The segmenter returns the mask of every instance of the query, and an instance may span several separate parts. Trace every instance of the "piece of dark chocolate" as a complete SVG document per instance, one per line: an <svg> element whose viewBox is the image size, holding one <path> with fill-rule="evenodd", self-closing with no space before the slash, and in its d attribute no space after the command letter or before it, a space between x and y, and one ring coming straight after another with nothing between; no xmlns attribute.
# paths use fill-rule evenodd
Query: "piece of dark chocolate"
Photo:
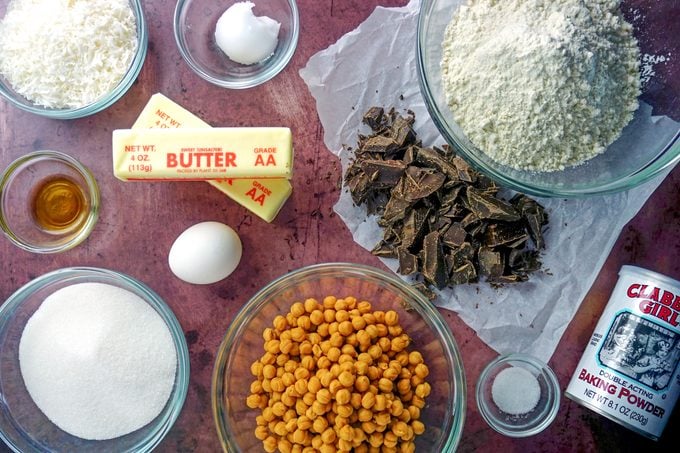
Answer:
<svg viewBox="0 0 680 453"><path fill-rule="evenodd" d="M391 244L383 240L382 240L372 249L371 253L376 256L387 258L397 258L397 253L395 247Z"/></svg>
<svg viewBox="0 0 680 453"><path fill-rule="evenodd" d="M378 190L382 189L391 188L399 181L407 167L403 162L394 160L386 160L369 159L361 161L361 169L369 176L371 188Z"/></svg>
<svg viewBox="0 0 680 453"><path fill-rule="evenodd" d="M443 244L451 248L456 248L461 246L465 241L467 236L467 232L465 230L459 222L456 222L451 224L447 230L443 233L442 238Z"/></svg>
<svg viewBox="0 0 680 453"><path fill-rule="evenodd" d="M470 167L463 159L458 156L454 156L451 160L452 165L456 167L457 171L457 175L459 180L470 183L474 183L477 178L477 173L473 170Z"/></svg>
<svg viewBox="0 0 680 453"><path fill-rule="evenodd" d="M409 166L406 170L403 177L404 181L404 197L410 201L415 201L429 196L441 188L446 178L444 174L436 172L432 169Z"/></svg>
<svg viewBox="0 0 680 453"><path fill-rule="evenodd" d="M513 205L509 203L489 195L473 187L468 187L466 194L468 204L471 210L478 218L483 219L498 220L510 222L519 220L521 217Z"/></svg>
<svg viewBox="0 0 680 453"><path fill-rule="evenodd" d="M418 270L418 260L417 256L409 252L406 248L402 247L397 247L396 249L397 257L399 261L399 265L398 272L403 275L410 275L414 273Z"/></svg>
<svg viewBox="0 0 680 453"><path fill-rule="evenodd" d="M493 250L490 248L482 246L478 251L479 269L479 275L493 278L502 276L505 269L505 265L503 257L501 253Z"/></svg>
<svg viewBox="0 0 680 453"><path fill-rule="evenodd" d="M364 115L362 121L371 128L374 132L378 131L382 128L384 115L384 109L381 107L371 107Z"/></svg>
<svg viewBox="0 0 680 453"><path fill-rule="evenodd" d="M452 270L449 279L449 283L454 285L461 284L476 282L478 277L475 267L471 261L466 261L460 266Z"/></svg>
<svg viewBox="0 0 680 453"><path fill-rule="evenodd" d="M537 249L542 249L546 246L543 239L542 230L543 226L548 223L548 218L544 208L536 201L523 194L516 194L510 201L519 211L527 223L528 227L528 231Z"/></svg>
<svg viewBox="0 0 680 453"><path fill-rule="evenodd" d="M396 141L390 137L387 137L378 135L370 137L365 141L361 147L361 151L365 153L392 154L396 153L399 147Z"/></svg>
<svg viewBox="0 0 680 453"><path fill-rule="evenodd" d="M424 235L427 223L427 219L429 218L431 210L428 208L423 207L410 210L409 214L405 217L401 233L401 245L408 249L412 248L422 237Z"/></svg>
<svg viewBox="0 0 680 453"><path fill-rule="evenodd" d="M539 258L539 253L535 250L526 250L512 249L508 255L508 265L513 273L520 274L527 274L539 270L542 264Z"/></svg>
<svg viewBox="0 0 680 453"><path fill-rule="evenodd" d="M527 240L529 236L523 225L518 222L513 223L489 224L485 232L484 242L486 246L493 248L498 246L505 245L511 248L516 248Z"/></svg>
<svg viewBox="0 0 680 453"><path fill-rule="evenodd" d="M392 123L391 128L390 137L396 142L399 147L403 147L412 144L416 139L416 135L412 128L412 121L411 121L399 115L398 114Z"/></svg>
<svg viewBox="0 0 680 453"><path fill-rule="evenodd" d="M422 258L422 268L421 272L426 281L439 289L445 287L448 282L448 272L440 239L440 233L435 231L426 235L423 241Z"/></svg>
<svg viewBox="0 0 680 453"><path fill-rule="evenodd" d="M412 205L412 202L406 199L399 193L393 192L386 205L383 212L382 217L379 221L380 226L387 226L404 219L407 213L407 209Z"/></svg>
<svg viewBox="0 0 680 453"><path fill-rule="evenodd" d="M443 156L433 149L423 148L417 151L416 162L426 167L433 168L443 173L452 180L456 181L459 179L458 170L455 166L445 159Z"/></svg>

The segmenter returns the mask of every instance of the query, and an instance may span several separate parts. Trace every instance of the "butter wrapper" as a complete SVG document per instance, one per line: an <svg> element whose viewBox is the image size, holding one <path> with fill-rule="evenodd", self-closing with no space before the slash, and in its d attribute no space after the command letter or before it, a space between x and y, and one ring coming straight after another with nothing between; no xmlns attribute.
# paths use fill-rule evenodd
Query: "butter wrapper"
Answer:
<svg viewBox="0 0 680 453"><path fill-rule="evenodd" d="M228 179L226 180L207 180L206 182L219 190L233 200L267 222L272 222L292 193L292 184L286 179ZM152 96L132 127L134 129L165 128L210 128L210 125L186 109L160 93L156 93Z"/></svg>
<svg viewBox="0 0 680 453"><path fill-rule="evenodd" d="M114 175L121 180L197 180L243 178L285 178L289 180L292 176L293 158L292 135L289 128L279 127L239 127L235 128L184 128L124 129L114 130L112 136Z"/></svg>

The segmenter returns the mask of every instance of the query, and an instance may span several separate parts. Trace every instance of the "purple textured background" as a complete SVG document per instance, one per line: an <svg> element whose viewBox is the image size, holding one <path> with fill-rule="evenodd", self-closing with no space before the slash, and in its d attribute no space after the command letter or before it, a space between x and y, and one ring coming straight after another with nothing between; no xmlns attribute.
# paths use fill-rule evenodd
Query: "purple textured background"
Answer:
<svg viewBox="0 0 680 453"><path fill-rule="evenodd" d="M176 314L186 334L191 356L191 379L187 399L181 416L157 451L220 451L210 407L210 382L214 357L225 331L237 311L260 287L286 272L310 264L333 261L349 261L382 267L380 262L357 244L332 209L338 197L341 178L340 163L325 148L313 100L297 72L311 56L360 24L377 5L396 6L407 3L403 0L298 0L302 24L298 48L290 65L272 81L251 90L233 91L214 87L191 72L176 50L172 30L173 0L144 0L144 7L149 23L149 53L138 80L122 99L105 111L88 118L69 121L48 120L23 112L0 100L0 164L3 168L17 156L39 149L57 149L77 157L95 173L103 195L100 221L86 243L64 254L41 256L21 251L3 238L0 243L0 301L34 277L58 268L79 265L103 267L127 273L147 283L163 297ZM157 92L164 93L215 126L290 126L294 135L296 155L293 194L273 224L267 224L204 183L122 183L112 176L110 142L112 129L129 128L151 95ZM453 312L441 310L461 348L468 384L468 412L460 451L648 451L672 449L679 416L674 414L660 443L649 441L562 397L560 411L555 422L545 432L528 439L508 439L489 429L476 410L473 385L485 364L496 356ZM621 264L634 264L680 279L680 168L673 172L623 232L550 362L564 390L614 286ZM167 253L175 237L191 224L216 219L237 229L245 250L241 264L231 277L214 285L196 286L183 283L172 275L167 264Z"/></svg>

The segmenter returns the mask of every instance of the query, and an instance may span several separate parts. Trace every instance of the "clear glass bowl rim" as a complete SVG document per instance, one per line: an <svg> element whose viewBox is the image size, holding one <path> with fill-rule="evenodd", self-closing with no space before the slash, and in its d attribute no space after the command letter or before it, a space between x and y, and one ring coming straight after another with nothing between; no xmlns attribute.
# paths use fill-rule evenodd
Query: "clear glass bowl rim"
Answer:
<svg viewBox="0 0 680 453"><path fill-rule="evenodd" d="M82 279L93 277L102 281L116 281L122 283L123 288L133 288L143 294L145 301L153 307L169 328L177 354L178 370L174 388L167 404L171 404L171 409L154 425L147 425L139 429L147 429L151 431L137 444L127 452L144 453L152 451L161 441L172 427L180 413L187 395L190 371L190 365L188 347L181 327L173 312L157 293L145 284L126 274L106 269L91 267L69 267L55 270L44 274L28 282L10 295L0 307L0 330L18 307L24 301L27 296L44 287L58 281L77 283ZM0 438L16 453L22 452L0 429Z"/></svg>
<svg viewBox="0 0 680 453"><path fill-rule="evenodd" d="M0 93L5 99L18 108L31 113L54 119L73 119L82 118L99 112L109 107L124 95L136 79L142 68L145 60L148 47L148 30L141 0L129 0L136 20L137 42L138 48L124 76L112 91L103 95L88 105L70 109L51 109L25 104L16 100L13 96L0 87Z"/></svg>
<svg viewBox="0 0 680 453"><path fill-rule="evenodd" d="M40 150L23 155L11 162L0 176L0 199L4 193L6 185L10 180L16 170L35 161L49 159L62 161L74 168L82 175L87 184L91 203L87 220L80 232L69 241L59 246L43 247L25 241L16 235L7 224L4 216L0 211L0 228L9 240L22 249L34 253L48 254L66 251L78 245L87 238L97 223L101 201L98 184L92 172L77 160L69 155L59 151L45 150Z"/></svg>
<svg viewBox="0 0 680 453"><path fill-rule="evenodd" d="M266 68L266 70L253 77L241 79L235 78L229 80L215 77L209 74L201 67L187 50L186 41L182 32L184 11L188 7L192 0L178 0L175 8L173 24L173 28L176 45L183 59L190 68L199 76L203 79L213 84L223 88L234 89L246 89L255 87L264 83L272 79L284 69L292 58L296 50L300 31L300 23L298 7L295 0L286 0L290 7L293 19L291 24L292 38L284 53L275 65Z"/></svg>
<svg viewBox="0 0 680 453"><path fill-rule="evenodd" d="M277 292L291 280L313 276L328 276L344 273L386 281L396 286L410 297L420 310L424 311L434 326L453 362L459 365L453 369L455 393L453 412L455 418L453 429L449 432L443 451L455 451L461 438L465 419L466 399L466 381L462 361L457 344L448 326L433 304L417 291L401 280L391 274L370 266L351 263L323 263L306 266L288 273L274 280L259 291L243 306L229 326L224 338L219 347L215 362L212 381L212 409L220 442L225 452L238 451L238 446L233 444L230 429L224 421L221 403L223 396L222 384L225 372L225 365L231 346L252 319L267 302L269 295Z"/></svg>
<svg viewBox="0 0 680 453"><path fill-rule="evenodd" d="M549 426L555 418L559 410L561 393L559 382L553 370L545 363L528 354L520 353L512 353L498 356L486 366L480 374L476 384L475 393L477 407L484 420L496 431L509 437L519 438L531 436L539 433ZM544 377L553 394L553 403L545 419L533 429L524 431L515 431L507 430L497 424L493 417L486 408L483 395L484 391L483 385L489 378L490 372L498 365L512 362L521 362L529 365L541 373Z"/></svg>
<svg viewBox="0 0 680 453"><path fill-rule="evenodd" d="M674 136L672 141L666 145L662 154L643 168L627 177L599 186L595 186L583 189L547 189L527 183L525 184L508 177L486 165L459 139L448 124L442 120L444 116L437 104L429 87L431 83L425 70L424 51L426 46L425 37L425 32L429 14L437 0L422 0L418 18L416 49L417 72L420 90L431 118L446 142L450 143L460 155L476 169L490 176L502 185L526 194L542 197L559 197L574 198L615 193L630 189L648 181L665 170L680 162L680 131Z"/></svg>

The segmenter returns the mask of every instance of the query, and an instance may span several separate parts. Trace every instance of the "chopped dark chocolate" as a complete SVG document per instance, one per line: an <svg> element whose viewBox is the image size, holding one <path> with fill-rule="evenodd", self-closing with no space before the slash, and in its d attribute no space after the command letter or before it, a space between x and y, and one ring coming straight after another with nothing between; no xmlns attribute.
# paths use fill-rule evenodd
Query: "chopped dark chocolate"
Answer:
<svg viewBox="0 0 680 453"><path fill-rule="evenodd" d="M525 281L529 274L540 269L539 251L545 247L543 230L549 221L544 209L539 203L525 195L517 194L508 202L499 195L500 187L491 179L472 168L448 146L424 148L413 130L414 117L411 111L404 117L391 108L387 113L383 108L373 107L363 116L363 121L374 132L367 136L360 134L354 160L348 167L344 180L356 205L366 205L369 214L379 214L378 225L383 228L383 238L371 252L378 256L399 259L399 273L424 279L418 284L424 292L431 286L436 288L479 281L480 276L495 285Z"/></svg>

